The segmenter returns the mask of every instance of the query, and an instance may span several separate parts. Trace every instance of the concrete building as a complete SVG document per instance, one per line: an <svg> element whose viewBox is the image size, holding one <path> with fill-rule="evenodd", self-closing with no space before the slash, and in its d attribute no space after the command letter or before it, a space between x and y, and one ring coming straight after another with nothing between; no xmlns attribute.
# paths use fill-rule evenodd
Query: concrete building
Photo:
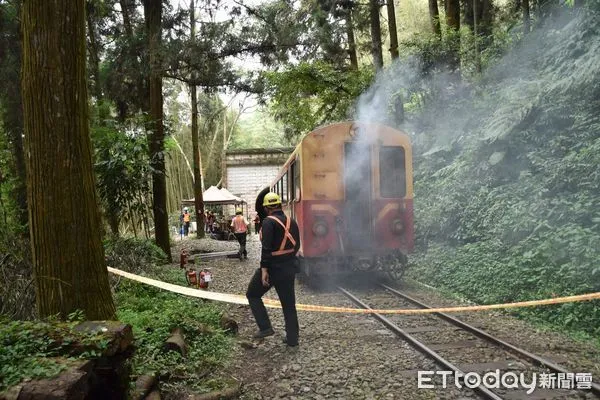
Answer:
<svg viewBox="0 0 600 400"><path fill-rule="evenodd" d="M295 148L289 148L253 149L235 150L227 151L225 159L222 166L222 185L235 195L242 198L247 201L249 213L249 217L253 217L255 211L254 207L257 194L274 180L279 170L283 165Z"/></svg>

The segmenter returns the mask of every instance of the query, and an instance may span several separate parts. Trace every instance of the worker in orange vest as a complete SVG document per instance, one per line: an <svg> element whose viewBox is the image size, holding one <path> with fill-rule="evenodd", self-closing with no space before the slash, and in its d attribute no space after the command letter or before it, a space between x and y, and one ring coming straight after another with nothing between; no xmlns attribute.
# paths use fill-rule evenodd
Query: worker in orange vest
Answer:
<svg viewBox="0 0 600 400"><path fill-rule="evenodd" d="M231 223L231 227L234 232L234 234L240 245L239 255L239 259L242 260L242 258L247 259L246 241L249 222L246 219L242 214L242 210L238 207L236 210L236 215L233 219Z"/></svg>
<svg viewBox="0 0 600 400"><path fill-rule="evenodd" d="M188 207L184 207L183 212L180 217L180 221L182 222L183 232L184 236L188 236L189 232L191 217Z"/></svg>
<svg viewBox="0 0 600 400"><path fill-rule="evenodd" d="M300 247L300 238L298 225L295 220L285 215L282 209L281 199L278 194L271 192L264 195L263 204L268 216L262 222L261 241L262 246L260 268L256 270L248 286L246 296L259 329L254 335L255 338L262 338L273 335L274 331L263 301L262 296L274 286L282 306L284 316L286 335L283 341L290 347L298 346L299 327L295 299L295 275L298 271L298 260L296 255Z"/></svg>

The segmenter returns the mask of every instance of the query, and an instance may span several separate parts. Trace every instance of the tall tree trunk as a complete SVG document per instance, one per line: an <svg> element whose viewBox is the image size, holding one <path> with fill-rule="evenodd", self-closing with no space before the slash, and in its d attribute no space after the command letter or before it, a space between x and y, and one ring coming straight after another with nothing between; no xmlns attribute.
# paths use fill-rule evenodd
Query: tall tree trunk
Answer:
<svg viewBox="0 0 600 400"><path fill-rule="evenodd" d="M221 162L222 166L221 175L221 179L220 181L223 187L227 187L227 179L225 166L226 156L226 152L228 144L227 135L227 112L226 110L222 113L224 114L223 121L224 126L223 127L223 140L221 154Z"/></svg>
<svg viewBox="0 0 600 400"><path fill-rule="evenodd" d="M194 198L196 218L197 228L197 237L201 238L205 237L204 222L204 205L202 189L202 170L201 157L199 145L198 118L198 112L197 89L195 84L190 84L191 95L192 117L192 135L194 182ZM190 16L191 38L192 42L195 41L196 28L195 27L195 0L190 0ZM191 78L195 83L195 75L193 72Z"/></svg>
<svg viewBox="0 0 600 400"><path fill-rule="evenodd" d="M523 16L523 28L524 34L528 34L530 31L530 5L529 0L522 0Z"/></svg>
<svg viewBox="0 0 600 400"><path fill-rule="evenodd" d="M190 85L192 109L192 139L193 155L194 187L194 198L197 227L197 234L198 238L202 238L205 236L204 227L204 205L202 187L202 181L201 158L199 146L198 119L198 112L197 89L195 85Z"/></svg>
<svg viewBox="0 0 600 400"><path fill-rule="evenodd" d="M126 34L129 38L131 38L133 33L132 28L130 14L131 10L130 9L131 6L130 1L132 0L119 0L119 2L123 19L123 22Z"/></svg>
<svg viewBox="0 0 600 400"><path fill-rule="evenodd" d="M446 0L445 4L446 10L446 20L448 27L456 31L460 30L460 4L459 0Z"/></svg>
<svg viewBox="0 0 600 400"><path fill-rule="evenodd" d="M474 17L475 19L474 12L475 8L478 6L474 4L476 0L465 0L463 3L463 23L468 27L471 32L473 32L474 28Z"/></svg>
<svg viewBox="0 0 600 400"><path fill-rule="evenodd" d="M369 0L370 22L371 40L372 46L371 50L373 59L373 63L376 71L378 71L383 68L382 42L381 37L380 15L379 15L381 4L380 6L379 0Z"/></svg>
<svg viewBox="0 0 600 400"><path fill-rule="evenodd" d="M150 161L153 169L152 176L153 199L154 230L156 243L167 255L169 262L171 261L170 240L168 221L168 214L166 206L166 182L164 148L163 103L161 66L158 52L161 45L162 0L144 0L144 11L148 41L149 58L150 68L149 86L150 116L151 120L149 124L151 131L149 137Z"/></svg>
<svg viewBox="0 0 600 400"><path fill-rule="evenodd" d="M348 50L350 61L351 69L358 70L358 62L356 46L356 42L354 32L353 20L352 13L352 6L349 6L346 11L347 12L346 17L346 29L348 44Z"/></svg>
<svg viewBox="0 0 600 400"><path fill-rule="evenodd" d="M478 7L478 28L479 36L483 38L483 48L488 48L492 44L493 40L492 28L493 22L493 0L479 0Z"/></svg>
<svg viewBox="0 0 600 400"><path fill-rule="evenodd" d="M132 30L130 14L131 0L119 0L125 33L129 42L131 42L133 38L133 30ZM129 111L129 105L123 100L116 100L117 118L118 121L123 123L127 119ZM136 57L133 54L132 57Z"/></svg>
<svg viewBox="0 0 600 400"><path fill-rule="evenodd" d="M442 36L441 31L441 27L439 14L439 10L437 0L429 0L429 9L430 21L432 28L433 32L440 40Z"/></svg>
<svg viewBox="0 0 600 400"><path fill-rule="evenodd" d="M478 44L482 49L489 47L493 39L492 32L492 0L466 0L464 3L464 22L471 31L472 32L477 31L476 37L480 39ZM475 30L475 23L477 27Z"/></svg>
<svg viewBox="0 0 600 400"><path fill-rule="evenodd" d="M23 57L22 84L28 172L28 192L31 241L38 313L42 317L58 314L63 318L80 308L90 320L115 318L115 309L109 285L100 234L101 224L93 173L89 130L86 80L85 19L85 0L28 0L23 3Z"/></svg>
<svg viewBox="0 0 600 400"><path fill-rule="evenodd" d="M95 7L92 0L87 0L86 5L87 29L89 41L88 53L91 66L93 79L92 94L98 102L102 97L102 92L100 82L99 54L96 30L96 21L97 15Z"/></svg>
<svg viewBox="0 0 600 400"><path fill-rule="evenodd" d="M119 231L120 221L118 216L114 213L108 213L108 215L106 215L112 235L116 237L120 236L119 235Z"/></svg>
<svg viewBox="0 0 600 400"><path fill-rule="evenodd" d="M387 0L386 3L387 7L388 19L388 26L390 37L390 48L389 50L393 61L399 57L398 46L398 39L396 21L394 0Z"/></svg>
<svg viewBox="0 0 600 400"><path fill-rule="evenodd" d="M450 68L455 70L460 67L460 0L445 0L446 16L446 21L449 31L449 45L452 53L449 55L448 64Z"/></svg>
<svg viewBox="0 0 600 400"><path fill-rule="evenodd" d="M472 10L473 12L473 29L475 57L475 67L477 72L481 74L481 65L480 42L480 28L479 5L479 0L472 0L473 6Z"/></svg>

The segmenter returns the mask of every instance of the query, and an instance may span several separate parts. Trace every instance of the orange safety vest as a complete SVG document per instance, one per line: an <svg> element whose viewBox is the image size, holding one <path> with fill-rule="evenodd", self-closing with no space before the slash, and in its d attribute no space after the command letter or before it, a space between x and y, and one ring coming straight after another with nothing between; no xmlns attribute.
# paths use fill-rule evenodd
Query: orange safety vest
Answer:
<svg viewBox="0 0 600 400"><path fill-rule="evenodd" d="M291 223L291 218L286 218L286 223L285 225L277 218L273 216L268 216L266 217L274 220L281 225L284 229L284 236L280 245L279 250L271 252L271 256L276 256L293 253L295 250L296 241L291 234L289 230ZM285 247L289 239L290 243L291 242L294 247L286 250ZM262 241L262 228L259 235Z"/></svg>
<svg viewBox="0 0 600 400"><path fill-rule="evenodd" d="M247 226L244 221L244 217L240 215L237 215L233 220L233 224L235 233L242 233L247 232Z"/></svg>
<svg viewBox="0 0 600 400"><path fill-rule="evenodd" d="M183 217L183 221L186 222L190 222L190 215L189 213L185 213Z"/></svg>

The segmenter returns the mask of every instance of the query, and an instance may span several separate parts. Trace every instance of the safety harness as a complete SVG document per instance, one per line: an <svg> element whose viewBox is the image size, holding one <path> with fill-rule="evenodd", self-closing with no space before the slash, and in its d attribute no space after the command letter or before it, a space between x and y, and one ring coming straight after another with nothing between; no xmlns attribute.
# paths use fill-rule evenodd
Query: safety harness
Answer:
<svg viewBox="0 0 600 400"><path fill-rule="evenodd" d="M289 230L291 223L291 218L286 218L286 223L285 225L277 218L273 216L268 216L266 217L276 221L279 225L283 227L284 231L284 236L282 241L278 250L271 253L272 256L276 256L293 253L295 250L296 241L291 234ZM290 249L285 249L288 240L294 246ZM262 229L259 235L262 241Z"/></svg>

